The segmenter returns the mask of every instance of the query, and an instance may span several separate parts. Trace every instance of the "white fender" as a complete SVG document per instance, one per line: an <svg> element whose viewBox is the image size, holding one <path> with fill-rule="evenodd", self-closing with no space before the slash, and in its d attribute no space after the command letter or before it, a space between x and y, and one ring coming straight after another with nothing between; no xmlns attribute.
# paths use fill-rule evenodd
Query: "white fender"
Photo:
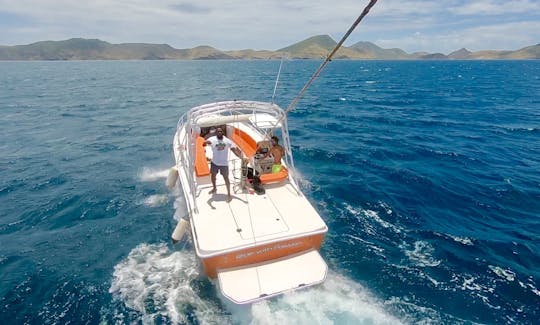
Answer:
<svg viewBox="0 0 540 325"><path fill-rule="evenodd" d="M171 236L171 237L173 244L175 244L181 240L184 236L187 231L189 226L189 222L186 219L182 218L178 223L173 232Z"/></svg>
<svg viewBox="0 0 540 325"><path fill-rule="evenodd" d="M175 186L179 176L178 171L176 167L171 167L168 174L166 182L166 186L170 189L174 188L174 186Z"/></svg>

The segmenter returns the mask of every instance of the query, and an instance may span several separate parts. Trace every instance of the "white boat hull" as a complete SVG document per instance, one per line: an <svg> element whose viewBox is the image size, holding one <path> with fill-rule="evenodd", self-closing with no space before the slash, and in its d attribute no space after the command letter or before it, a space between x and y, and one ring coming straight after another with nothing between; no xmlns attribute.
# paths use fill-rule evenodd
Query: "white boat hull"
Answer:
<svg viewBox="0 0 540 325"><path fill-rule="evenodd" d="M193 240L196 252L208 277L218 278L224 295L236 303L248 303L305 286L322 282L326 274L326 265L318 253L328 229L321 217L298 188L289 140L286 121L282 109L270 103L252 102L222 102L201 106L190 110L180 121L174 140L174 152L179 181L185 197ZM217 193L210 193L212 186L209 173L208 161L212 154L211 149L203 147L205 131L214 126L225 128L225 135L235 143L249 159L248 165L231 153L229 159L229 176L231 187L232 200L228 199L222 176L217 174ZM263 155L258 154L262 143L269 139L269 130L273 130L272 126L281 128L281 136L286 154L282 159L285 173L273 174ZM292 273L302 269L304 258L313 261L311 269L316 270L315 275L303 270L298 276L288 280L283 273L273 275L279 278L274 279L270 276L250 280L244 283L235 283L244 275L253 273L256 269L267 270L278 269L285 272L288 267ZM257 194L247 178L245 171L250 168L263 181L264 191ZM274 284L261 291L251 285L259 280ZM239 286L241 292L228 290Z"/></svg>

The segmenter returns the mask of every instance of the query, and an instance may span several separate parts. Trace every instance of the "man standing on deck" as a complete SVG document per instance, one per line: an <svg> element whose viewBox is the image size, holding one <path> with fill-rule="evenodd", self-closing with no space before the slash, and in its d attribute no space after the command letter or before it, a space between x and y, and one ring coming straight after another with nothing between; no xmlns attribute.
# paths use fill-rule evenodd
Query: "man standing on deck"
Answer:
<svg viewBox="0 0 540 325"><path fill-rule="evenodd" d="M232 199L230 192L230 187L228 163L228 157L229 149L235 153L235 155L242 159L242 153L240 149L234 145L232 141L224 136L223 128L216 128L216 136L212 136L206 140L206 144L211 146L213 153L210 170L211 172L211 179L213 187L209 194L214 194L217 192L216 183L216 176L219 170L225 181L228 197L227 201L230 202Z"/></svg>

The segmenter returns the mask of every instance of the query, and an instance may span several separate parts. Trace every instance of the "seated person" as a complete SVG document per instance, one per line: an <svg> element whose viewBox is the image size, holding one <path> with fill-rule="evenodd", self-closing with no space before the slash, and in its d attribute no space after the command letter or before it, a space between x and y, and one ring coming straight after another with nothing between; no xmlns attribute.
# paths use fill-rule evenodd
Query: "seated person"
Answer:
<svg viewBox="0 0 540 325"><path fill-rule="evenodd" d="M269 150L271 146L270 141L264 140L263 141L259 141L257 144L257 153L260 154L266 154Z"/></svg>
<svg viewBox="0 0 540 325"><path fill-rule="evenodd" d="M272 136L271 138L271 142L272 146L270 149L263 157L264 158L271 154L273 158L272 173L278 173L282 170L283 166L282 167L281 160L282 158L285 154L284 148L278 143L279 141L277 137L276 136Z"/></svg>

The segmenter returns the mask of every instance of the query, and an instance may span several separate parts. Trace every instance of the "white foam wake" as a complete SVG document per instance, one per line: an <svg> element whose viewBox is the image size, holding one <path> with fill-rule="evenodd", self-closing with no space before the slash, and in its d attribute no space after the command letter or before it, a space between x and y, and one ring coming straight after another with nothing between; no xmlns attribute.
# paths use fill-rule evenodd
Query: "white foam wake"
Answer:
<svg viewBox="0 0 540 325"><path fill-rule="evenodd" d="M376 301L367 290L357 283L345 277L335 273L330 273L325 282L321 285L287 294L276 299L262 302L252 305L249 309L248 317L238 318L240 314L236 312L231 313L236 322L243 324L401 324L400 320L385 311L382 303Z"/></svg>
<svg viewBox="0 0 540 325"><path fill-rule="evenodd" d="M498 266L489 265L489 268L498 276L510 282L515 280L516 276L516 275L512 270L508 269L504 269Z"/></svg>
<svg viewBox="0 0 540 325"><path fill-rule="evenodd" d="M323 284L288 294L269 300L246 306L237 306L221 297L222 301L202 298L194 284L200 276L195 254L190 251L170 251L165 244L154 245L142 244L132 250L126 259L115 266L112 282L109 292L117 299L121 300L126 307L137 311L141 314L139 322L152 324L157 318L166 317L173 323L190 323L190 317L196 317L198 322L204 324L341 324L399 324L400 320L385 311L383 303L379 302L361 285L341 275L331 272Z"/></svg>
<svg viewBox="0 0 540 325"><path fill-rule="evenodd" d="M116 298L121 300L128 308L138 311L142 315L140 320L144 323L153 323L155 319L164 316L168 318L174 323L188 323L188 309L196 316L200 323L206 324L211 323L219 324L228 323L230 316L224 315L216 304L200 298L198 294L190 283L199 276L198 266L193 252L187 251L170 251L165 244L154 245L146 244L141 244L130 252L127 258L115 266L112 282L109 292Z"/></svg>
<svg viewBox="0 0 540 325"><path fill-rule="evenodd" d="M368 209L366 210L360 207L355 207L345 202L343 205L346 211L350 213L357 218L358 221L366 226L365 231L373 235L377 234L376 230L372 227L376 224L390 230L396 233L400 233L404 230L402 228L389 222L384 220L376 211ZM385 211L387 215L391 215L393 212L391 208L385 203L379 201L379 204ZM366 223L374 220L375 224L368 224Z"/></svg>
<svg viewBox="0 0 540 325"><path fill-rule="evenodd" d="M166 194L157 194L155 195L151 195L145 198L140 204L142 204L149 207L156 207L164 205L169 202L169 196Z"/></svg>
<svg viewBox="0 0 540 325"><path fill-rule="evenodd" d="M473 245L473 243L471 239L467 237L462 237L451 235L447 235L455 241L464 245L471 246Z"/></svg>
<svg viewBox="0 0 540 325"><path fill-rule="evenodd" d="M141 181L148 182L155 181L161 179L166 179L169 173L169 168L161 170L151 169L153 168L144 167L140 173L139 174L139 178Z"/></svg>
<svg viewBox="0 0 540 325"><path fill-rule="evenodd" d="M399 246L404 250L404 251L407 256L416 266L425 267L434 267L439 265L442 262L433 257L434 249L432 245L427 242L423 241L416 241L414 244L414 248L409 250L405 244Z"/></svg>

